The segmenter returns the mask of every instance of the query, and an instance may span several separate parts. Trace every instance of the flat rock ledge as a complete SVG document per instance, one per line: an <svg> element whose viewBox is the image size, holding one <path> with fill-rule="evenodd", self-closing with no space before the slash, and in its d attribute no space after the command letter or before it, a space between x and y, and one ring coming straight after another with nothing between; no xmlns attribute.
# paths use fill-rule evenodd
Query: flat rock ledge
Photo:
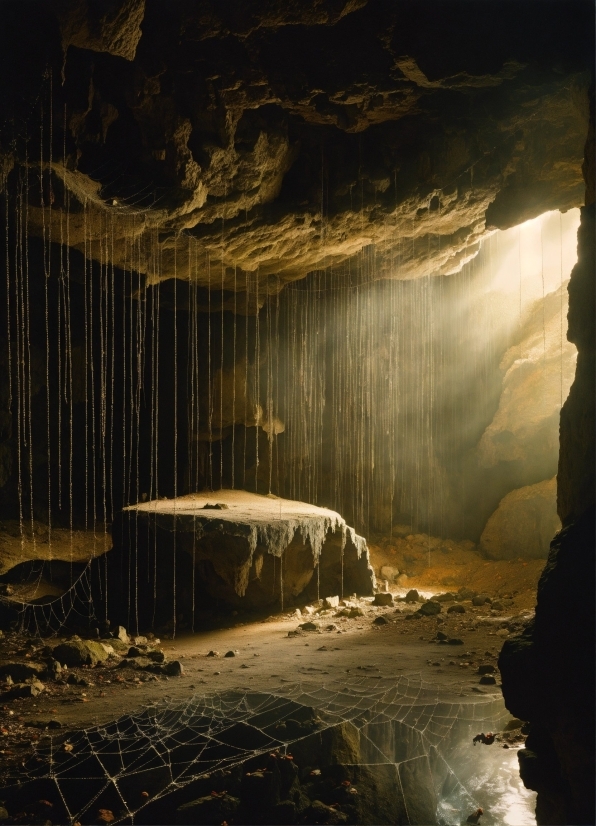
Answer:
<svg viewBox="0 0 596 826"><path fill-rule="evenodd" d="M113 548L107 556L109 606L110 620L119 619L139 628L162 627L169 621L188 623L190 617L211 607L256 610L284 609L315 599L340 594L373 595L376 583L365 539L357 535L338 513L302 502L255 494L238 490L220 490L137 504L124 509L115 520L112 528Z"/></svg>

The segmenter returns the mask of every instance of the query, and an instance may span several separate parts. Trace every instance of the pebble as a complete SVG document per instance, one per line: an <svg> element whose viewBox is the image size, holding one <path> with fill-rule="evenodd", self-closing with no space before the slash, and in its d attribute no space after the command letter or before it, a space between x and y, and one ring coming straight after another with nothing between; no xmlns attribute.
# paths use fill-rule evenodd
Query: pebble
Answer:
<svg viewBox="0 0 596 826"><path fill-rule="evenodd" d="M374 619L373 624L377 626L381 626L389 624L389 622L386 617L383 616L379 616Z"/></svg>

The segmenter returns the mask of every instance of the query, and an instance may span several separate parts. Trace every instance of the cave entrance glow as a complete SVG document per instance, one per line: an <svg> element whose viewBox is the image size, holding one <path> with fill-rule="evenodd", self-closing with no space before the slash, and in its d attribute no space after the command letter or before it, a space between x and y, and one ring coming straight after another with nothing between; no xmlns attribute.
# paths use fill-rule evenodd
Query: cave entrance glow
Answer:
<svg viewBox="0 0 596 826"><path fill-rule="evenodd" d="M479 541L487 521L505 495L521 488L542 484L536 494L544 503L543 545L556 529L554 478L558 455L558 416L574 374L575 347L566 341L567 281L575 259L575 238L580 215L574 209L566 214L548 213L521 226L492 234L460 272L436 278L431 272L409 281L399 280L401 248L418 241L406 238L396 246L392 280L375 281L375 249L365 249L356 263L314 274L283 291L261 315L261 329L275 319L274 353L268 348L269 334L260 349L267 369L260 377L265 409L273 409L285 428L273 456L272 489L292 498L304 499L339 510L365 535L426 534Z"/></svg>

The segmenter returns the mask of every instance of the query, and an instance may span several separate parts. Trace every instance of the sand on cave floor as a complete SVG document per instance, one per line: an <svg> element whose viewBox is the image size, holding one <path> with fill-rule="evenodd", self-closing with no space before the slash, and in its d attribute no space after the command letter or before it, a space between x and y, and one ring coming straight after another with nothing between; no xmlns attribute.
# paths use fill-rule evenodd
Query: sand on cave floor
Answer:
<svg viewBox="0 0 596 826"><path fill-rule="evenodd" d="M496 599L514 597L519 608L534 609L538 580L545 565L546 559L487 560L472 541L441 540L421 533L392 539L376 537L368 542L371 562L381 586L382 582L381 567L388 566L400 572L396 584L390 583L390 590L404 592L411 588L419 590L427 596L433 593L449 591L453 592L465 587Z"/></svg>
<svg viewBox="0 0 596 826"><path fill-rule="evenodd" d="M184 701L196 694L209 694L234 689L274 692L290 683L321 684L364 674L385 677L405 677L447 689L460 696L480 698L500 693L498 674L496 685L480 685L477 669L480 664L495 664L504 639L519 630L531 615L524 594L518 595L506 611L496 611L488 604L478 607L466 600L464 614L447 613L445 603L439 616L411 619L407 617L419 606L400 602L388 607L373 606L371 598L347 601L361 608L364 615L353 618L338 617L336 608L312 615L278 614L261 621L239 622L230 627L185 634L158 644L169 660L179 659L184 669L181 677L158 677L118 667L118 657L107 667L69 669L87 681L86 687L48 680L42 693L34 698L0 702L0 781L26 759L45 730L37 726L52 719L61 722L60 733L105 723L154 703ZM35 660L35 648L48 642L6 633L0 640L0 662ZM438 644L437 632L462 641L460 645ZM313 618L319 629L315 631L297 631L299 624ZM380 626L373 623L381 614L388 622ZM224 656L229 651L235 652L233 657Z"/></svg>

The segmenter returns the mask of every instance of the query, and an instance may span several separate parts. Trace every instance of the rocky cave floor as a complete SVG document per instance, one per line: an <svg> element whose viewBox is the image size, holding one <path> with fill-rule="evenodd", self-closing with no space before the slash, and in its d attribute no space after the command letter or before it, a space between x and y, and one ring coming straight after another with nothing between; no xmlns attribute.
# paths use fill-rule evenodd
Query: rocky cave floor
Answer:
<svg viewBox="0 0 596 826"><path fill-rule="evenodd" d="M428 537L411 537L406 541L372 543L371 560L378 575L393 573L397 579L375 597L324 600L260 619L241 614L213 619L212 629L181 632L176 638L130 637L122 627L98 641L73 635L45 638L5 630L0 638L0 785L12 782L46 737L53 736L67 749L72 731L112 720L156 703L184 701L194 694L250 689L273 692L289 682L333 680L366 672L381 677L408 676L470 696L500 692L496 660L504 638L521 629L533 613L537 579L544 564L543 560L486 562L469 543L452 543L449 553L432 548L428 567ZM44 816L8 811L4 822L51 822L51 812ZM497 738L497 747L517 747L525 740L517 728Z"/></svg>

